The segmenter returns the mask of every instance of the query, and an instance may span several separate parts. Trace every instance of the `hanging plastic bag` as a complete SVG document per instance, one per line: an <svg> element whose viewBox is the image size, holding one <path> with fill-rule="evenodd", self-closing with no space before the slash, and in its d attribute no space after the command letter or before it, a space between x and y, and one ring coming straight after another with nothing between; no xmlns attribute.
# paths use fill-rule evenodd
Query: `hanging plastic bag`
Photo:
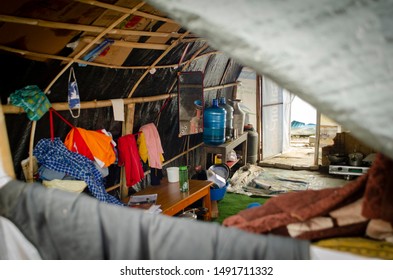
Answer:
<svg viewBox="0 0 393 280"><path fill-rule="evenodd" d="M37 121L50 109L51 105L45 93L41 91L39 87L35 85L30 85L16 91L10 95L10 100L11 104L20 107L26 112L28 118L33 121Z"/></svg>
<svg viewBox="0 0 393 280"><path fill-rule="evenodd" d="M73 67L71 67L70 70L68 82L68 98L69 110L73 118L78 118L80 115L80 99L78 87ZM73 110L77 108L77 113L78 114L74 115Z"/></svg>

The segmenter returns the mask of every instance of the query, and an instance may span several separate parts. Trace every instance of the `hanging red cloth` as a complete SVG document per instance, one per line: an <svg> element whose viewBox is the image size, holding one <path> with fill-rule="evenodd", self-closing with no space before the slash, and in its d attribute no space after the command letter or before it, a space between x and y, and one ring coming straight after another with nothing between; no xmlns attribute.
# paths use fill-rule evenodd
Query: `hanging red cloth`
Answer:
<svg viewBox="0 0 393 280"><path fill-rule="evenodd" d="M118 166L124 166L125 170L126 182L127 187L130 187L140 182L144 177L144 173L137 146L135 136L131 134L120 137L118 140Z"/></svg>

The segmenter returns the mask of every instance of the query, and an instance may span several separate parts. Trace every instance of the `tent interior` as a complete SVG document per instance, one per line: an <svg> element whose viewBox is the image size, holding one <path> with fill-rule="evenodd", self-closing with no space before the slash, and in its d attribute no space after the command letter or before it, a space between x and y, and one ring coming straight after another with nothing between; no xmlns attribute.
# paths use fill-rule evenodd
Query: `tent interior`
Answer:
<svg viewBox="0 0 393 280"><path fill-rule="evenodd" d="M197 178L202 167L219 165L216 157L205 158L203 124L191 131L191 116L212 106L213 99L242 100L240 107L247 115L243 126L248 128L247 157L241 154L245 148L233 150L239 160L229 172L227 195L240 195L248 197L264 197L286 217L284 224L275 224L271 208L251 207L230 215L223 223L227 227L237 227L256 234L271 233L319 242L321 247L338 249L346 246L348 252L358 254L367 246L366 258L393 258L393 203L390 194L393 151L392 79L393 69L393 4L389 1L321 1L317 3L307 0L290 3L286 1L228 1L108 0L16 0L0 4L0 58L3 70L0 79L1 103L1 168L12 178L27 182L40 181L38 167L33 155L40 140L58 138L65 143L71 129L80 128L90 131L105 129L116 144L120 138L130 135L139 140L141 128L153 123L159 135L164 159L158 169L142 161L142 178L131 185L127 182L125 166L113 162L105 169L104 192L122 201L153 184L153 180L166 180L168 167L188 166L189 178ZM14 97L32 91L39 92L49 104L44 112L27 114L28 104ZM294 102L300 98L313 107L311 124L294 118ZM352 222L337 226L336 210L352 206L347 215ZM77 106L72 108L71 82L77 82ZM320 228L294 229L296 223L317 223ZM305 215L305 200L299 198L304 191L314 213ZM290 208L281 197L292 196L297 201ZM221 212L222 199L212 202L218 216ZM334 220L334 226L319 221L327 215ZM377 186L376 181L385 186L378 194L370 189ZM273 224L263 229L257 218ZM336 190L343 196L338 199L331 198ZM373 208L379 201L380 209ZM84 192L93 195L87 187Z"/></svg>

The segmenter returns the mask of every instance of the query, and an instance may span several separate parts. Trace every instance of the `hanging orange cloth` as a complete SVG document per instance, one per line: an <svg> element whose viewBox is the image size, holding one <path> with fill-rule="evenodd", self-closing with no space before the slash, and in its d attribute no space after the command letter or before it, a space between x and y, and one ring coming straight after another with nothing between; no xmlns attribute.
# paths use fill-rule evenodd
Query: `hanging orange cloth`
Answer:
<svg viewBox="0 0 393 280"><path fill-rule="evenodd" d="M76 152L85 156L92 160L96 160L100 167L107 167L115 162L116 156L113 148L111 144L112 137L106 135L101 132L97 131L82 129L84 128L74 127L67 135L64 143L67 148L71 151Z"/></svg>

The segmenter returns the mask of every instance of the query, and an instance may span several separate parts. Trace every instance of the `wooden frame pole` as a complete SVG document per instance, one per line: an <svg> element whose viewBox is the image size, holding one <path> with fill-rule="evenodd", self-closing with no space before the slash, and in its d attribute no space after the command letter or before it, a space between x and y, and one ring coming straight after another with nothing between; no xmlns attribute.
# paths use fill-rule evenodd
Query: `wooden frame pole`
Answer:
<svg viewBox="0 0 393 280"><path fill-rule="evenodd" d="M128 30L112 28L106 32L107 28L98 26L87 25L66 23L49 21L37 19L26 18L4 15L0 15L0 22L4 22L36 26L49 28L58 29L72 30L82 32L100 33L104 32L108 34L120 35L129 36L142 36L172 38L179 38L183 34L176 33L154 32L146 31ZM127 13L123 20L127 18L132 13ZM143 2L137 5L134 9L138 7L139 8Z"/></svg>
<svg viewBox="0 0 393 280"><path fill-rule="evenodd" d="M146 76L148 73L149 75L150 70L154 68L156 64L172 50L183 38L189 34L189 31L188 31L184 33L183 33L181 37L173 42L168 49L165 50L152 64L149 69L146 70L133 87L128 95L129 99L131 97L138 87L139 85Z"/></svg>
<svg viewBox="0 0 393 280"><path fill-rule="evenodd" d="M5 173L9 176L14 179L16 178L15 175L12 157L9 142L8 135L6 127L5 120L2 108L0 105L0 157L1 155L0 160L1 160L0 165L4 170Z"/></svg>
<svg viewBox="0 0 393 280"><path fill-rule="evenodd" d="M91 5L107 9L124 13L130 13L131 9L111 4L104 3L99 1L87 0L74 0L82 3ZM143 12L139 11L132 13L135 15L140 16L146 18L153 19L159 21L174 23L178 23L173 20L168 18L158 16Z"/></svg>
<svg viewBox="0 0 393 280"><path fill-rule="evenodd" d="M94 66L115 69L126 69L145 70L150 68L150 66L122 66L110 64L106 64L94 62L87 61L80 59L74 59L70 57L66 57L41 53L33 52L25 50L22 50L1 45L0 46L0 50L9 51L7 52L15 53L19 54L23 56L29 56L39 58L47 59L51 59L69 62L72 61L89 65ZM201 58L215 54L221 53L217 51L213 51L196 57L183 62L183 64L191 63L193 59L196 60ZM165 68L173 68L179 65L175 64L170 64L168 65L164 65L154 66L158 69Z"/></svg>

